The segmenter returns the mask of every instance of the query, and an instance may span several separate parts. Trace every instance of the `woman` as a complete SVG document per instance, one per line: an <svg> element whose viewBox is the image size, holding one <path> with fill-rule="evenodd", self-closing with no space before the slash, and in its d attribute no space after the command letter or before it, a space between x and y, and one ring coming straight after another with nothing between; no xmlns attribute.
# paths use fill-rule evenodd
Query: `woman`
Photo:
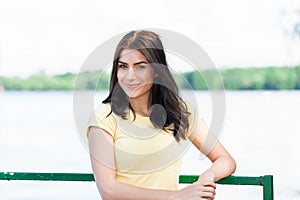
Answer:
<svg viewBox="0 0 300 200"><path fill-rule="evenodd" d="M113 67L111 75L109 95L95 111L90 120L88 131L89 144L92 166L96 183L102 199L144 199L164 199L203 199L210 200L214 199L216 187L215 182L234 173L236 166L235 161L209 130L202 118L196 119L196 113L191 106L186 104L178 94L178 89L167 65L166 58L162 43L158 35L150 31L140 30L142 31L133 31L124 36L118 45L114 56ZM190 141L212 161L212 166L200 175L199 179L194 183L180 190L177 189L178 179L181 163L181 156L186 146L186 141Z"/></svg>

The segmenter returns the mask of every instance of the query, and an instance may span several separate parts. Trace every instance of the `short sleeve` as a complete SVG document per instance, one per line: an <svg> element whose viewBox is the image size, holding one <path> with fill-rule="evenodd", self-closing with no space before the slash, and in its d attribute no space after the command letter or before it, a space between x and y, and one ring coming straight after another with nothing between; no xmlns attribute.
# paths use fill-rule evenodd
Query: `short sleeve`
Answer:
<svg viewBox="0 0 300 200"><path fill-rule="evenodd" d="M196 129L197 123L201 118L201 116L198 112L198 109L194 106L189 103L186 103L188 111L189 112L191 113L188 118L189 124L189 128L188 128L186 136L188 137L191 136L191 135L194 131Z"/></svg>
<svg viewBox="0 0 300 200"><path fill-rule="evenodd" d="M110 104L106 104L102 103L97 107L91 115L89 121L88 126L86 130L86 134L88 135L89 129L93 126L98 127L105 130L106 131L114 138L116 130L117 124L116 126L116 121L113 115L114 114L109 112L111 112L111 108Z"/></svg>

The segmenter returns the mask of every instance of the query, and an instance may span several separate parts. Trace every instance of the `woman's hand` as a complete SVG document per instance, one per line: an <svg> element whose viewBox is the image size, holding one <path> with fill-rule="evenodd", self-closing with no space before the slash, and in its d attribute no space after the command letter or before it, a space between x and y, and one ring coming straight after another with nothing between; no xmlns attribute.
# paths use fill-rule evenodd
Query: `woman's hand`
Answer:
<svg viewBox="0 0 300 200"><path fill-rule="evenodd" d="M215 183L211 181L199 180L194 183L178 191L176 196L175 199L175 200L179 199L178 200L186 199L184 200L213 200L215 196L216 192L215 194L216 185Z"/></svg>

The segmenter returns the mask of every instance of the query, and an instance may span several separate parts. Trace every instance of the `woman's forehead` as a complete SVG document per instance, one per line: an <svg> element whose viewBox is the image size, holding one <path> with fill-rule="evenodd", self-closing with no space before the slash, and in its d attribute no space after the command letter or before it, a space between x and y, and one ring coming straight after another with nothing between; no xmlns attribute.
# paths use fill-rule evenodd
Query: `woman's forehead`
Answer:
<svg viewBox="0 0 300 200"><path fill-rule="evenodd" d="M143 61L147 61L146 57L140 52L138 50L134 49L126 49L122 50L120 54L119 61L124 62L130 64L128 63L133 63Z"/></svg>

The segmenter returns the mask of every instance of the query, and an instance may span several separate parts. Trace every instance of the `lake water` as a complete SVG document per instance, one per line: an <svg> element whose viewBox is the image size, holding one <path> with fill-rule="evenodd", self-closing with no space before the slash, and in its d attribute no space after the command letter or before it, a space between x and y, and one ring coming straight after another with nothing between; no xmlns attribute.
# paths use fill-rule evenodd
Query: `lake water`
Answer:
<svg viewBox="0 0 300 200"><path fill-rule="evenodd" d="M270 174L274 175L274 181L275 199L292 200L300 199L300 158L298 154L300 150L300 91L254 91L240 92L226 91L226 118L220 140L237 161L238 167L235 175L257 176ZM77 133L73 116L73 94L69 92L2 92L0 96L0 171L35 172L70 172L91 173L89 156ZM17 181L0 181L0 199L8 200L27 199L33 200L44 199L100 199L95 183L81 182L51 182ZM228 186L218 185L216 200L229 200L258 200L262 199L262 188L255 186ZM207 159L203 159L195 148L190 148L185 157L181 174L199 174L204 170L209 167L210 163ZM210 123L211 117L211 100L208 92L197 92L196 96L202 108L204 118ZM106 93L100 93L95 96L102 96Z"/></svg>

